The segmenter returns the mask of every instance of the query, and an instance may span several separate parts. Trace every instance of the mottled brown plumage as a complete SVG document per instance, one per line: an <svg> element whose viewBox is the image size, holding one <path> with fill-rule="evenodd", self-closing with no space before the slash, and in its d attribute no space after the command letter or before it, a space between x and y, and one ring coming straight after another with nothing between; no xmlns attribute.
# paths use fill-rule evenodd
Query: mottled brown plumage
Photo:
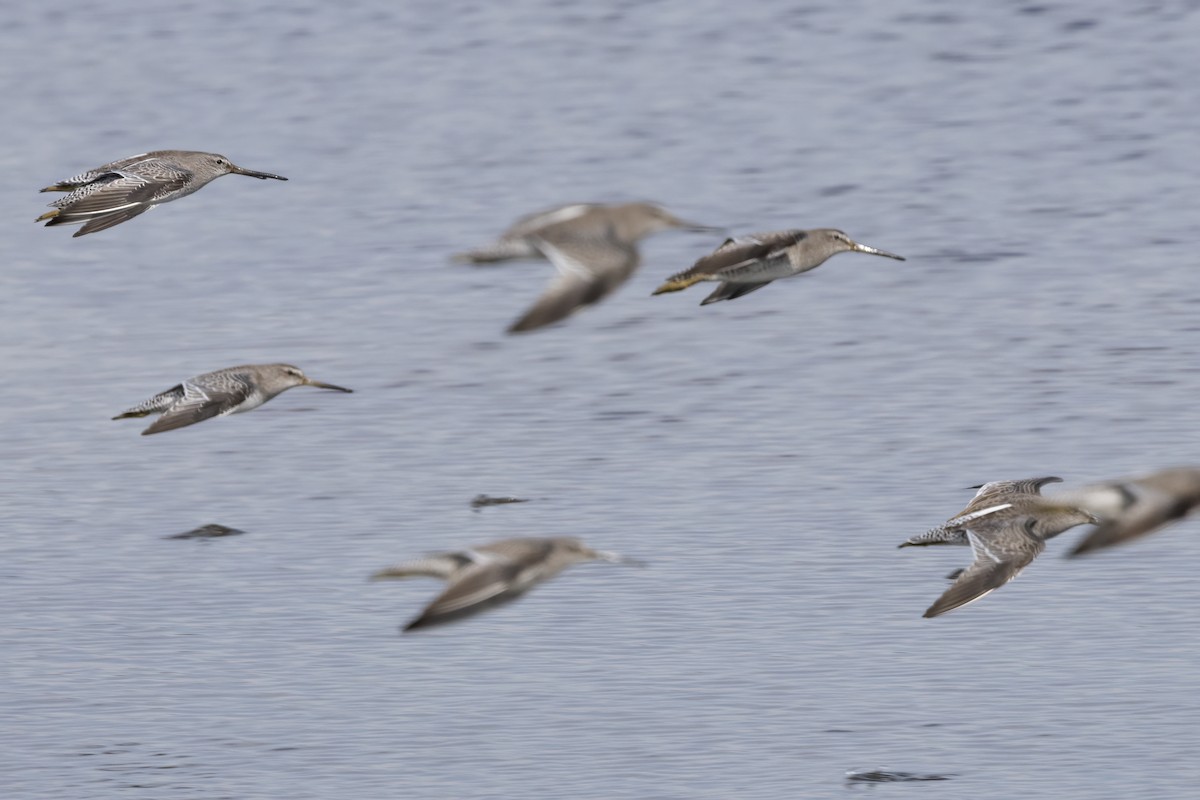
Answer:
<svg viewBox="0 0 1200 800"><path fill-rule="evenodd" d="M109 163L43 188L42 192L69 192L51 203L53 210L38 217L36 221L46 221L46 227L83 223L83 227L72 235L77 237L107 229L137 216L155 206L193 193L224 174L239 174L262 179L288 180L282 176L241 168L219 154L192 151L162 150L137 155Z"/></svg>

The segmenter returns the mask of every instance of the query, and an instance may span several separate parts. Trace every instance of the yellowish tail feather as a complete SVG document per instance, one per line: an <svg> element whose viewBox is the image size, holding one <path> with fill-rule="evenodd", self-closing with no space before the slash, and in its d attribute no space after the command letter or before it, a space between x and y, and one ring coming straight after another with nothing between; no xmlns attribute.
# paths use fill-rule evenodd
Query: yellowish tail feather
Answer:
<svg viewBox="0 0 1200 800"><path fill-rule="evenodd" d="M655 295L683 290L709 277L702 274L697 275L687 275L675 276L669 279L657 288L651 295Z"/></svg>
<svg viewBox="0 0 1200 800"><path fill-rule="evenodd" d="M35 222L39 222L57 217L60 213L60 209L54 209L43 214L36 219Z"/></svg>

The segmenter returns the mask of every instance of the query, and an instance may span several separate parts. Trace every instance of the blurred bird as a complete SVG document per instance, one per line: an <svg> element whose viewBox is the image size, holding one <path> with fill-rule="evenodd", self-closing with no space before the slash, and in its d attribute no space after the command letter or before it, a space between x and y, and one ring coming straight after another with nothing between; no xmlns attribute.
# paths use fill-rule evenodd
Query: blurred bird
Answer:
<svg viewBox="0 0 1200 800"><path fill-rule="evenodd" d="M1179 467L1167 469L1140 476L1093 484L1056 494L1054 500L1075 504L1099 517L1099 523L1068 555L1072 557L1115 545L1143 536L1188 516L1200 505L1200 468Z"/></svg>
<svg viewBox="0 0 1200 800"><path fill-rule="evenodd" d="M244 412L256 408L286 390L298 386L309 386L349 393L350 389L309 379L299 368L287 364L243 365L194 376L113 418L114 420L146 416L153 413L163 414L141 434L148 435L188 426L212 417Z"/></svg>
<svg viewBox="0 0 1200 800"><path fill-rule="evenodd" d="M737 298L761 288L774 280L793 276L817 268L833 255L843 252L860 252L905 261L903 257L855 242L840 230L830 229L790 230L754 234L728 239L711 254L698 260L693 267L670 277L654 291L654 295L683 290L698 282L719 282L720 286L702 301L701 305Z"/></svg>
<svg viewBox="0 0 1200 800"><path fill-rule="evenodd" d="M49 204L55 209L42 215L36 221L46 221L46 227L83 223L83 227L72 235L77 237L109 228L131 219L157 205L183 197L198 190L216 178L226 174L239 174L261 179L288 180L282 176L237 167L222 155L194 151L162 150L137 155L109 163L44 188L41 192L66 192L70 193Z"/></svg>
<svg viewBox="0 0 1200 800"><path fill-rule="evenodd" d="M613 553L591 550L578 539L570 537L532 538L507 539L465 550L439 553L398 564L375 573L371 580L420 576L441 578L448 582L447 587L422 613L402 629L406 631L451 621L517 598L532 587L553 577L572 564L593 560L634 564L639 563Z"/></svg>
<svg viewBox="0 0 1200 800"><path fill-rule="evenodd" d="M546 258L556 267L558 274L530 309L508 328L509 333L530 331L560 321L581 308L595 303L606 297L628 280L639 264L638 241L654 233L671 228L695 231L712 231L717 229L685 222L656 205L647 203L629 203L616 205L572 204L522 217L493 244L457 255L458 260L478 264L525 258Z"/></svg>

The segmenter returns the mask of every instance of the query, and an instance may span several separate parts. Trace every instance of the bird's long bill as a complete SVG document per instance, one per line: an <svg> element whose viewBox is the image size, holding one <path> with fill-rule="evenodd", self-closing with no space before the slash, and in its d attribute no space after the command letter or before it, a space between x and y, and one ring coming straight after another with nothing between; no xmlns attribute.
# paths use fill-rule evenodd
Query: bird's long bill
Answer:
<svg viewBox="0 0 1200 800"><path fill-rule="evenodd" d="M904 257L873 247L858 243L854 243L852 250L858 252L880 256L902 261L906 260Z"/></svg>
<svg viewBox="0 0 1200 800"><path fill-rule="evenodd" d="M272 179L284 181L288 180L287 178L279 175L242 168L235 165L231 165L231 172L235 174L243 175L260 179Z"/></svg>
<svg viewBox="0 0 1200 800"><path fill-rule="evenodd" d="M353 389L346 388L339 386L318 381L307 379L305 385L323 389L334 390L347 393L352 393Z"/></svg>

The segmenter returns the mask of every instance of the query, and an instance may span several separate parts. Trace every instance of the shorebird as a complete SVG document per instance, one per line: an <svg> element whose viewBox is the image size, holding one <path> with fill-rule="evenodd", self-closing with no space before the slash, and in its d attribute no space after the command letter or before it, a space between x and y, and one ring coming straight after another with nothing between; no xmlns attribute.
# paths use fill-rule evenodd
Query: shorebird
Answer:
<svg viewBox="0 0 1200 800"><path fill-rule="evenodd" d="M651 294L655 295L682 290L698 282L720 282L719 286L702 301L701 305L737 298L763 287L775 280L800 274L816 268L832 256L842 252L860 252L904 261L904 257L852 241L843 231L832 229L790 230L754 234L728 239L710 255L701 258L689 269L671 276Z"/></svg>
<svg viewBox="0 0 1200 800"><path fill-rule="evenodd" d="M129 409L113 419L140 417L161 412L161 416L141 433L148 435L188 426L212 417L244 412L254 409L288 389L299 386L310 386L350 393L351 389L311 380L297 367L286 364L236 366L195 376Z"/></svg>
<svg viewBox="0 0 1200 800"><path fill-rule="evenodd" d="M648 203L629 203L616 205L572 204L522 217L491 245L455 256L459 260L479 264L525 258L546 258L559 272L531 308L508 328L509 333L530 331L560 321L579 309L600 301L629 279L639 264L638 242L651 234L671 228L695 231L711 231L716 229L683 221L656 205Z"/></svg>
<svg viewBox="0 0 1200 800"><path fill-rule="evenodd" d="M77 237L109 228L133 218L157 205L189 195L218 177L232 173L263 179L288 180L283 176L237 167L222 155L197 151L160 150L133 156L106 164L44 188L41 192L66 192L70 193L49 204L55 209L36 218L50 226L85 223L72 237Z"/></svg>
<svg viewBox="0 0 1200 800"><path fill-rule="evenodd" d="M572 564L593 560L601 560L616 563L639 563L613 553L591 550L578 539L570 537L549 538L517 538L502 540L460 551L437 553L386 568L371 576L371 580L425 576L440 578L449 582L445 590L426 607L421 614L406 625L404 631L451 621L514 599L536 585L553 577Z"/></svg>
<svg viewBox="0 0 1200 800"><path fill-rule="evenodd" d="M1075 504L1099 517L1099 524L1067 556L1072 557L1125 542L1153 532L1192 513L1200 504L1200 468L1181 467L1167 469L1141 476L1093 484L1056 494L1054 499Z"/></svg>
<svg viewBox="0 0 1200 800"><path fill-rule="evenodd" d="M909 538L898 546L967 545L966 525L972 521L984 518L1008 518L1024 515L1035 515L1038 535L1043 539L1049 539L1081 523L1075 521L1078 509L1043 497L1039 492L1044 484L1062 482L1060 477L1046 476L1027 479L995 481L972 487L979 490L965 508L946 522L924 533Z"/></svg>
<svg viewBox="0 0 1200 800"><path fill-rule="evenodd" d="M1011 580L1044 549L1046 540L1078 525L1096 522L1096 517L1088 511L1060 499L1043 497L1039 492L1044 484L1062 481L1058 477L1048 476L1026 479L989 482L976 487L978 491L964 510L942 525L907 540L899 546L971 545L975 558L971 565L948 576L956 582L925 612L924 617L934 617L980 598Z"/></svg>

